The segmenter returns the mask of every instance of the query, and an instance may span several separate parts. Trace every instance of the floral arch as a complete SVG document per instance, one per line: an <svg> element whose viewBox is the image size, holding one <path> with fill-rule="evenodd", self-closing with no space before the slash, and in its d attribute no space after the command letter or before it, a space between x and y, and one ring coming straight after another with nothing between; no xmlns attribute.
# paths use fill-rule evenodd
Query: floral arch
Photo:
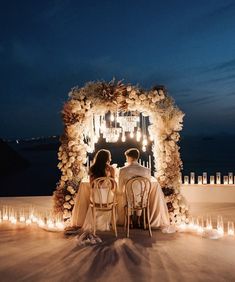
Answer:
<svg viewBox="0 0 235 282"><path fill-rule="evenodd" d="M61 178L54 193L54 209L55 213L63 213L64 220L69 222L74 204L74 197L81 181L85 177L86 173L87 153L90 149L85 140L86 136L89 132L94 113L99 114L104 114L109 111L111 112L120 112L137 111L145 115L149 116L150 125L148 129L153 141L152 149L154 160L155 175L164 193L172 223L178 223L187 220L188 209L183 198L180 193L181 175L182 162L181 161L178 142L180 138L179 132L182 130L182 125L184 113L178 108L163 86L157 86L148 91L142 89L137 86L125 85L120 81L116 83L114 80L108 83L104 82L90 82L81 88L73 88L69 93L69 99L64 105L62 113L64 124L64 133L61 138L61 144L58 154L59 162L58 167L61 171Z"/></svg>

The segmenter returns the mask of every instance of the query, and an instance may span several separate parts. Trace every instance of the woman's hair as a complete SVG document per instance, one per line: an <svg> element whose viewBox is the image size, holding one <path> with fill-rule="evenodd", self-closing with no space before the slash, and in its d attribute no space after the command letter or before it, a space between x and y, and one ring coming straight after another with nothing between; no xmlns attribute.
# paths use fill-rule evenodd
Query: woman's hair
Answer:
<svg viewBox="0 0 235 282"><path fill-rule="evenodd" d="M93 165L90 168L89 174L93 177L95 178L102 177L106 176L106 171L105 173L106 167L107 162L111 160L111 155L110 151L104 149L100 149L96 154L93 161Z"/></svg>

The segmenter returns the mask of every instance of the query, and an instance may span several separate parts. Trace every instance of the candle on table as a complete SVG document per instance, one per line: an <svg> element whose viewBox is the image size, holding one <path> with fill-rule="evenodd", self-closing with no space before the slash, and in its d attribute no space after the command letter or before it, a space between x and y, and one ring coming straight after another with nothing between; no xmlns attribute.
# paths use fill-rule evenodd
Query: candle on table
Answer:
<svg viewBox="0 0 235 282"><path fill-rule="evenodd" d="M151 155L149 155L149 165L150 173L152 168L151 163Z"/></svg>
<svg viewBox="0 0 235 282"><path fill-rule="evenodd" d="M222 216L218 216L217 219L217 230L220 235L223 235L224 233L224 227L223 220Z"/></svg>
<svg viewBox="0 0 235 282"><path fill-rule="evenodd" d="M212 230L212 221L210 216L207 216L206 223L206 229L208 230Z"/></svg>
<svg viewBox="0 0 235 282"><path fill-rule="evenodd" d="M195 184L195 174L196 173L192 172L190 174L190 184Z"/></svg>
<svg viewBox="0 0 235 282"><path fill-rule="evenodd" d="M234 223L232 221L228 221L227 234L231 236L234 236L235 234L234 227Z"/></svg>
<svg viewBox="0 0 235 282"><path fill-rule="evenodd" d="M189 177L188 176L184 176L184 184L187 185L189 184Z"/></svg>
<svg viewBox="0 0 235 282"><path fill-rule="evenodd" d="M229 184L233 184L233 173L231 172L230 171L228 175L229 181L228 179L229 183Z"/></svg>
<svg viewBox="0 0 235 282"><path fill-rule="evenodd" d="M207 172L203 172L203 184L207 184Z"/></svg>
<svg viewBox="0 0 235 282"><path fill-rule="evenodd" d="M212 174L212 176L210 176L210 184L215 184L215 178Z"/></svg>
<svg viewBox="0 0 235 282"><path fill-rule="evenodd" d="M202 176L198 176L198 184L201 185L202 183Z"/></svg>
<svg viewBox="0 0 235 282"><path fill-rule="evenodd" d="M220 172L216 172L216 184L221 184L221 173Z"/></svg>
<svg viewBox="0 0 235 282"><path fill-rule="evenodd" d="M228 176L224 176L223 179L223 184L226 185L228 184Z"/></svg>

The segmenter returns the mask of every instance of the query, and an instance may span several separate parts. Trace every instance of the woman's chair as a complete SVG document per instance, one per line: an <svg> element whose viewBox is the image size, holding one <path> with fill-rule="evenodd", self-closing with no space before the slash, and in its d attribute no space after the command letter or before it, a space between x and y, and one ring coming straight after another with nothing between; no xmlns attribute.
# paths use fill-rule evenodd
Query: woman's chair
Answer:
<svg viewBox="0 0 235 282"><path fill-rule="evenodd" d="M107 212L111 212L112 216L112 226L115 233L116 238L117 236L116 215L116 205L117 207L116 199L116 195L117 185L116 181L112 178L108 177L101 177L94 180L91 185L91 190L90 205L92 210L93 218L93 234L96 235L96 212L98 211Z"/></svg>
<svg viewBox="0 0 235 282"><path fill-rule="evenodd" d="M130 217L135 212L143 212L144 229L146 229L146 214L147 216L147 223L149 231L149 235L152 236L152 234L150 222L149 199L150 192L151 188L151 183L149 179L145 177L136 177L127 181L125 185L126 200L125 213L125 226L127 229L127 237L129 237L129 233Z"/></svg>

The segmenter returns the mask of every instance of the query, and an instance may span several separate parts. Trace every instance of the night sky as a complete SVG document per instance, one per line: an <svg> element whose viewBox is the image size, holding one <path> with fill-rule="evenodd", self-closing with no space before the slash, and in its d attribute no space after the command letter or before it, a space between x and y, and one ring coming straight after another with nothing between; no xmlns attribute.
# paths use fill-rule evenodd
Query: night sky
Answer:
<svg viewBox="0 0 235 282"><path fill-rule="evenodd" d="M150 1L113 1L84 1L47 1L6 1L0 0L0 75L1 79L0 106L0 137L7 138L34 137L60 134L62 130L60 111L70 89L76 85L82 86L86 81L102 79L109 81L114 77L128 83L139 84L147 89L156 84L164 84L179 106L186 114L185 119L184 134L197 135L234 133L235 117L235 1L220 0Z"/></svg>

